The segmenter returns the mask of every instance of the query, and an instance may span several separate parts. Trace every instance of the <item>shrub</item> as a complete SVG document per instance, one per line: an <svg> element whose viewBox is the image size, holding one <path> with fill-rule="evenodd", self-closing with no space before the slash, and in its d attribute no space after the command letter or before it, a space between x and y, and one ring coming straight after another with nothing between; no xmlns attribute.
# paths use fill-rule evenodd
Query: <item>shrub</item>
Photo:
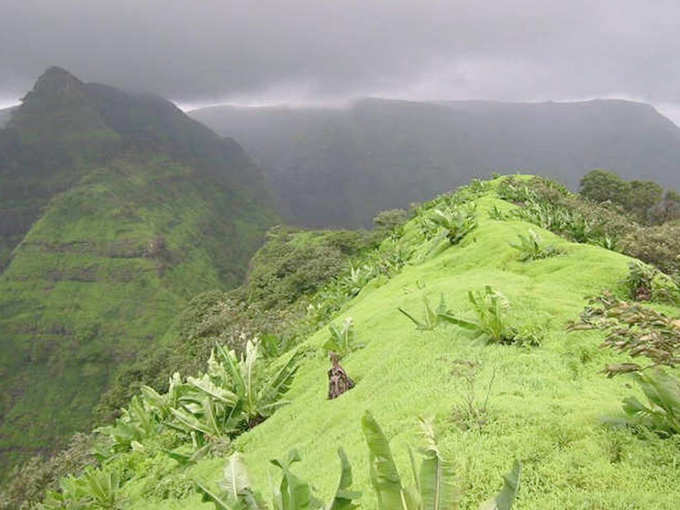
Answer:
<svg viewBox="0 0 680 510"><path fill-rule="evenodd" d="M626 422L631 425L644 427L655 432L664 437L680 433L680 379L669 374L658 368L648 372L636 373L632 375L642 390L648 401L646 405L642 403L635 397L629 397L624 400L623 409L628 417Z"/></svg>
<svg viewBox="0 0 680 510"><path fill-rule="evenodd" d="M477 221L474 213L474 209L469 208L436 208L429 217L430 221L443 229L443 234L449 241L453 245L457 244L469 233L477 227Z"/></svg>
<svg viewBox="0 0 680 510"><path fill-rule="evenodd" d="M371 414L367 411L362 418L362 429L369 451L370 479L378 499L378 510L430 510L456 507L459 493L456 486L455 473L451 464L441 453L431 422L420 419L425 445L421 450L423 458L419 472L416 472L415 461L411 453L414 487L405 487L403 483L393 458L389 443L382 430ZM479 510L510 510L519 490L521 466L517 460L511 473L504 477L504 487L497 495L481 505Z"/></svg>
<svg viewBox="0 0 680 510"><path fill-rule="evenodd" d="M341 464L340 480L334 498L327 506L313 495L312 486L292 472L291 466L302 459L296 449L290 451L286 460L274 460L270 462L281 470L281 478L273 488L272 505L275 510L307 510L327 508L331 510L351 510L359 507L353 502L360 497L361 493L351 491L352 479L352 468L342 448L338 452ZM197 490L202 494L202 501L214 503L216 510L260 510L268 508L261 494L252 487L245 464L240 454L234 454L230 458L224 470L223 480L218 483L218 490L211 489L204 483L196 482Z"/></svg>
<svg viewBox="0 0 680 510"><path fill-rule="evenodd" d="M330 352L334 352L341 358L346 356L356 349L363 347L363 345L355 343L354 325L350 316L343 321L342 327L338 327L333 324L329 324L330 337L323 346L326 351Z"/></svg>
<svg viewBox="0 0 680 510"><path fill-rule="evenodd" d="M403 227L408 219L408 212L403 209L392 209L379 212L372 220L376 230L381 232L385 236L392 234L399 236L403 231Z"/></svg>
<svg viewBox="0 0 680 510"><path fill-rule="evenodd" d="M623 253L653 265L667 274L672 274L680 271L680 223L670 223L665 225L643 228L637 228L628 233L621 239L620 248Z"/></svg>
<svg viewBox="0 0 680 510"><path fill-rule="evenodd" d="M508 325L505 315L510 306L508 300L499 292L486 285L483 291L468 291L468 298L477 317L475 322L458 318L449 313L441 314L442 319L466 330L475 338L480 338L489 343L496 343L509 344L515 342L517 335L517 331Z"/></svg>
<svg viewBox="0 0 680 510"><path fill-rule="evenodd" d="M30 508L43 498L46 490L57 490L59 480L71 473L79 474L85 467L96 465L96 459L92 452L95 442L94 434L82 434L78 433L73 436L68 447L47 459L37 456L19 466L15 467L8 477L4 490L0 495L0 509L7 510L22 510Z"/></svg>
<svg viewBox="0 0 680 510"><path fill-rule="evenodd" d="M502 180L497 189L499 197L522 206L512 212L513 216L535 224L573 241L589 243L612 249L616 247L619 239L636 227L635 221L611 204L597 204L583 199L571 193L563 186L543 178L535 177L526 182L510 177Z"/></svg>
<svg viewBox="0 0 680 510"><path fill-rule="evenodd" d="M452 464L442 456L431 421L420 420L425 445L420 451L422 458L420 469L416 473L415 458L411 452L414 487L404 487L392 455L388 441L380 427L370 413L366 412L362 418L362 429L369 451L370 480L378 500L378 510L440 510L456 507L459 497L459 493ZM356 502L362 494L350 490L353 480L351 466L343 450L338 449L341 465L340 481L333 500L326 505L314 496L311 484L293 473L290 467L301 459L297 450L290 450L287 460L271 460L281 471L281 478L273 486L272 507L276 510L311 510L315 509L342 510L352 510L359 507ZM223 480L219 482L217 491L198 481L197 490L201 493L203 501L212 502L217 510L269 509L259 491L252 488L246 468L240 455L235 453L225 467ZM503 488L497 495L481 505L479 510L511 510L519 489L521 472L521 464L516 460L512 472L505 476Z"/></svg>
<svg viewBox="0 0 680 510"><path fill-rule="evenodd" d="M628 295L632 299L639 301L648 301L652 299L653 286L653 282L657 272L652 268L638 262L631 262L629 265L629 273L624 282Z"/></svg>
<svg viewBox="0 0 680 510"><path fill-rule="evenodd" d="M519 258L522 262L547 258L556 255L560 253L558 249L551 245L543 245L540 237L534 230L529 229L527 236L520 234L518 235L519 241L518 243L511 243L510 246L519 251L520 256Z"/></svg>
<svg viewBox="0 0 680 510"><path fill-rule="evenodd" d="M443 294L441 294L439 303L436 309L433 310L426 296L423 296L424 309L425 313L423 321L417 319L411 314L401 307L398 308L399 311L415 324L417 330L426 331L434 330L442 321L442 319L448 312Z"/></svg>

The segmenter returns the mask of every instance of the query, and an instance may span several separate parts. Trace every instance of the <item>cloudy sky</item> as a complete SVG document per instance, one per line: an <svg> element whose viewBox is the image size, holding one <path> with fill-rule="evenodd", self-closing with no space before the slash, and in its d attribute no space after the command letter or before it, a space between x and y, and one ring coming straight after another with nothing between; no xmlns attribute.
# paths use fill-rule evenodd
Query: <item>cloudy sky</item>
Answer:
<svg viewBox="0 0 680 510"><path fill-rule="evenodd" d="M0 0L0 105L16 102L48 65L63 66L82 79L161 94L186 107L225 102L247 104L294 103L335 103L365 95L420 99L572 100L596 97L620 97L650 102L680 122L680 1L594 0L244 0Z"/></svg>

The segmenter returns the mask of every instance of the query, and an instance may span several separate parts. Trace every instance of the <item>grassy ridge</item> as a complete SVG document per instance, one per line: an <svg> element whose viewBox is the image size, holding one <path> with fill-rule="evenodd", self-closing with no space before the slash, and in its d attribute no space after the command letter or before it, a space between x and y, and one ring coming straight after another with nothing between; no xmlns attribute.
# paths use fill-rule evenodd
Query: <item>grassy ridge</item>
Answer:
<svg viewBox="0 0 680 510"><path fill-rule="evenodd" d="M162 342L164 332L191 296L208 289L233 287L242 280L249 257L254 252L272 219L272 214L205 177L198 179L194 168L160 155L127 155L91 171L73 187L54 198L14 252L12 261L0 277L0 372L4 392L0 401L0 450L3 454L3 468L27 454L52 450L74 431L85 428L91 423L92 411L118 365L127 363Z"/></svg>
<svg viewBox="0 0 680 510"><path fill-rule="evenodd" d="M477 508L473 505L497 489L499 477L517 456L524 462L523 485L517 509L583 509L673 508L680 494L677 483L678 442L638 438L628 430L612 428L601 424L604 417L620 415L620 399L633 392L625 378L607 379L598 371L616 356L597 347L601 339L594 333L566 334L565 322L576 317L585 303L584 296L617 286L627 272L628 257L596 247L571 243L521 221L490 221L486 213L493 204L504 211L515 206L487 195L478 201L479 227L457 246L442 244L441 249L382 285L371 283L337 317L351 316L356 324L356 336L366 347L351 354L342 364L357 382L357 387L333 402L326 400L328 362L320 351L304 362L287 397L292 403L237 440L236 447L244 452L255 486L267 491L272 458L283 458L291 447L299 448L304 460L294 471L312 482L326 501L336 487L338 471L335 449L343 445L354 467L355 486L364 491L363 507L376 508L368 480L367 451L360 430L360 416L368 408L386 430L403 477L409 472L406 446L418 444L416 415L434 415L445 453L454 460L465 492L461 508ZM510 323L544 330L543 346L532 349L498 345L483 346L470 340L455 327L445 326L431 332L419 332L397 310L398 305L422 315L422 294L435 301L442 292L450 308L462 317L471 311L465 293L489 285L503 292L512 304ZM189 479L220 480L224 459L206 459L179 476L164 455L143 458L132 454L130 464L139 463L148 474L130 482L125 490L131 508L153 509L212 508L195 494L178 500L180 486ZM478 362L476 398L483 401L490 380L488 423L465 430L453 411L469 394L464 379L452 373L457 359ZM524 264L509 244L532 228L565 254ZM324 328L307 340L310 346L320 347L329 334ZM403 243L419 239L414 222L407 225ZM165 498L160 500L158 487L166 487ZM428 248L420 245L417 249L423 255Z"/></svg>

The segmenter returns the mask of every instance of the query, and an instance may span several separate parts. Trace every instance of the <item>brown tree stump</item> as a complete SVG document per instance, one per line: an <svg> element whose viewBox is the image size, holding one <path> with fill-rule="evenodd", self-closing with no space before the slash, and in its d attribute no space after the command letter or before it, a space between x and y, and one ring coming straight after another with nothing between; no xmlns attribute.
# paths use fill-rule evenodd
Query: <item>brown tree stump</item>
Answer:
<svg viewBox="0 0 680 510"><path fill-rule="evenodd" d="M328 372L329 384L328 399L334 399L349 390L353 388L355 384L339 363L337 353L331 352L329 353L332 366Z"/></svg>

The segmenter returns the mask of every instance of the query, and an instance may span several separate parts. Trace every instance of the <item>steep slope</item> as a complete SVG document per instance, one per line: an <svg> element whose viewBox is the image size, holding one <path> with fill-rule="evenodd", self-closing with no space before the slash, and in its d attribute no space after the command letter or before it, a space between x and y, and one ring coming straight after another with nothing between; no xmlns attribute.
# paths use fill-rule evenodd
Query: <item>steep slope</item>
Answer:
<svg viewBox="0 0 680 510"><path fill-rule="evenodd" d="M0 109L0 129L4 128L9 121L13 112L14 108L6 108L4 109Z"/></svg>
<svg viewBox="0 0 680 510"><path fill-rule="evenodd" d="M310 349L286 398L291 402L266 421L238 438L234 448L243 452L255 486L269 495L270 475L277 471L267 460L285 458L290 448L298 448L304 460L293 471L312 483L326 502L335 491L339 469L335 449L343 445L354 468L354 487L363 491L362 508L376 509L375 496L370 488L367 450L360 429L360 417L368 408L386 431L403 478L411 479L407 446L420 444L416 416L433 416L441 438L442 452L453 461L464 492L460 508L477 508L478 503L498 488L500 474L506 471L515 457L525 465L518 509L623 508L673 509L680 494L677 484L677 441L636 435L632 430L603 425L603 418L621 416L621 399L636 392L625 378L606 379L600 371L605 363L625 359L598 347L602 337L596 333L566 333L565 324L582 312L586 296L607 288L616 289L627 272L628 257L598 247L571 243L520 220L492 221L487 214L494 206L504 213L515 207L489 193L476 200L479 226L455 247L443 241L436 250L422 239L417 219L407 224L401 243L416 249L412 262L392 279L372 282L335 317L353 317L358 341L366 346L351 353L342 363L358 386L336 400L326 400L328 360L320 347L329 336L326 328L317 331L304 346ZM542 331L542 346L488 345L473 341L455 326L442 326L433 331L419 331L396 309L401 306L420 317L423 313L423 295L435 303L441 293L456 315L473 318L466 293L487 285L503 293L511 303L509 319L514 326ZM131 480L122 491L132 508L156 509L213 508L187 489L194 479L212 486L221 479L226 458L207 459L185 469L170 463L163 452L131 452L128 464L143 466L143 476ZM530 262L519 262L517 251L508 245L532 228L547 242L564 251L562 255ZM488 412L481 423L462 419L471 397L477 407L488 404ZM461 367L473 367L473 386L461 373ZM678 308L661 307L677 317Z"/></svg>
<svg viewBox="0 0 680 510"><path fill-rule="evenodd" d="M91 424L91 411L118 367L159 345L171 321L194 294L209 289L234 287L243 280L251 254L259 247L265 230L276 220L263 186L261 174L234 140L224 139L187 117L168 101L153 96L128 94L106 86L83 83L62 69L52 68L41 77L0 135L0 350L0 462L4 472L13 461L33 453L53 450L70 434Z"/></svg>
<svg viewBox="0 0 680 510"><path fill-rule="evenodd" d="M189 114L222 134L236 137L265 170L270 184L290 221L310 226L342 225L347 226L368 225L376 211L396 207L407 207L410 202L425 200L440 190L463 184L473 177L485 177L496 171L527 170L556 178L573 187L585 173L595 168L608 168L625 177L650 179L671 187L680 187L680 129L648 105L619 100L600 100L576 103L554 103L518 104L476 101L429 103L369 99L359 101L345 109L250 108L214 107L194 111Z"/></svg>

